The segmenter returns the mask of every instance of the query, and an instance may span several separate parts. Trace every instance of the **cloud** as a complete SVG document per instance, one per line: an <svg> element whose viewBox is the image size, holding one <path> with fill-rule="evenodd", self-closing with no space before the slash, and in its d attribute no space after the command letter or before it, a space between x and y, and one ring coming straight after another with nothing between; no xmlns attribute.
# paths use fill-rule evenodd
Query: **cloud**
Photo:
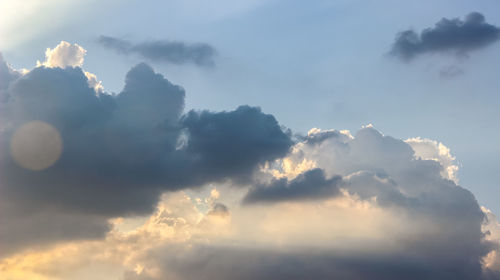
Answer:
<svg viewBox="0 0 500 280"><path fill-rule="evenodd" d="M466 190L457 185L456 172L458 168L454 163L455 158L451 155L449 149L441 143L427 139L413 138L404 141L383 135L372 127L366 127L357 132L356 136L331 130L323 131L316 129L311 130L306 138L292 147L292 153L286 157L278 160L274 165L269 165L267 172L285 178L279 180L273 179L270 184L256 185L247 195L264 200L266 195L270 201L290 200L310 197L310 192L315 193L315 186L319 189L316 199L336 196L335 188L341 188L364 199L376 198L378 203L406 208L408 210L415 210L427 203L435 203L427 197L431 192L433 198L441 195L453 197L464 205L469 203L471 213L475 213L479 225L483 216L473 196ZM297 176L294 172L288 174L286 170L294 170L294 166L302 165L305 162L311 162L314 169L307 170ZM327 180L327 176L336 180L336 185ZM322 191L323 187L331 191L330 195ZM303 189L309 192L297 192Z"/></svg>
<svg viewBox="0 0 500 280"><path fill-rule="evenodd" d="M285 249L281 251L261 249L239 249L233 250L223 247L212 247L202 246L188 249L170 246L154 252L161 261L159 277L153 276L146 271L139 274L131 271L124 275L126 280L164 279L168 277L172 279L183 279L187 280L202 279L262 279L266 280L287 279L434 279L476 279L477 274L472 274L467 271L446 269L447 266L454 266L453 261L439 260L432 258L421 260L406 256L376 255L369 254L363 255L353 255L320 251L289 251Z"/></svg>
<svg viewBox="0 0 500 280"><path fill-rule="evenodd" d="M103 46L124 55L135 54L140 56L153 62L158 62L174 64L178 64L193 63L199 66L208 67L214 66L214 56L216 55L216 51L211 45L203 43L188 44L183 42L173 41L148 41L136 44L122 39L106 36L100 36L98 42Z"/></svg>
<svg viewBox="0 0 500 280"><path fill-rule="evenodd" d="M221 216L225 216L229 215L229 211L228 207L221 203L215 203L212 209L206 214L208 215Z"/></svg>
<svg viewBox="0 0 500 280"><path fill-rule="evenodd" d="M23 125L35 121L44 127L48 125L61 136L62 154L38 171L24 168L11 152L1 153L2 175L0 193L0 244L2 255L22 248L64 240L103 237L109 228L108 218L137 214L145 214L152 211L161 192L201 186L206 183L230 180L241 182L249 179L261 164L285 155L292 144L288 134L284 132L272 115L265 114L258 108L243 106L231 112L193 112L183 115L185 93L182 87L172 84L146 64L142 63L132 68L126 76L124 89L118 95L98 94L89 85L88 75L78 66L65 68L40 66L21 76L12 71L2 71L2 78L10 82L5 94L10 97L3 103L1 141L3 151L12 151L16 133ZM30 142L33 154L47 154L41 137ZM35 217L40 221L63 215L68 215L50 222L50 228L27 222ZM178 145L181 138L187 141L183 147Z"/></svg>
<svg viewBox="0 0 500 280"><path fill-rule="evenodd" d="M188 135L186 151L197 156L191 164L198 174L209 177L220 176L222 172L231 172L238 181L247 182L252 178L248 170L252 170L254 166L286 155L292 144L289 133L283 131L276 120L272 115L262 113L260 108L247 106L240 106L234 111L217 113L206 111L197 112L192 110L182 117L181 123Z"/></svg>
<svg viewBox="0 0 500 280"><path fill-rule="evenodd" d="M482 207L482 209L485 214L487 218L487 222L483 226L484 230L486 234L486 239L496 243L496 248L488 253L484 260L485 272L487 279L500 279L500 224L496 216L488 209Z"/></svg>
<svg viewBox="0 0 500 280"><path fill-rule="evenodd" d="M256 107L241 106L231 111L214 112L205 110L184 112L185 91L142 62L126 73L124 89L117 96L95 91L81 66L54 67L40 66L22 75L3 62L0 66L0 80L9 82L2 90L0 144L3 152L0 156L0 273L14 279L88 279L89 275L130 279L305 279L498 279L498 225L492 215L480 207L472 193L458 184L455 159L444 144L427 139L412 138L405 141L385 135L368 125L352 135L349 131L312 129L306 136L292 138L273 116ZM48 152L46 138L33 133L19 144L14 136L24 131L27 125L60 135L62 152L40 168L25 168L14 155L17 145L28 143L30 150Z"/></svg>
<svg viewBox="0 0 500 280"><path fill-rule="evenodd" d="M31 272L53 279L79 279L82 268L92 271L93 264L99 263L103 266L96 272L96 276L116 279L123 275L125 279L198 279L202 277L224 279L279 279L283 278L302 279L309 277L315 279L330 279L334 278L351 279L442 279L450 276L459 279L496 279L485 277L496 272L493 266L481 272L481 267L472 270L470 264L460 262L462 257L452 246L461 247L460 241L446 243L445 235L426 221L430 216L419 219L400 212L380 208L372 201L362 201L352 196L338 197L332 200L270 204L241 208L234 206L231 212L218 201L207 212L199 210L199 202L182 192L164 194L154 213L137 226L131 228L127 223L133 222L133 217L113 221L114 227L103 240L62 244L46 250L15 255L0 263L0 271L6 274L20 268L26 273ZM417 248L407 247L413 242L412 237L421 237L423 241ZM222 195L237 189L229 187L220 189ZM201 199L203 206L209 206L208 198ZM111 273L107 272L114 267L122 267ZM227 200L226 196L216 200Z"/></svg>
<svg viewBox="0 0 500 280"><path fill-rule="evenodd" d="M54 49L47 48L45 55L45 61L41 62L37 60L37 66L54 67L58 67L63 68L68 66L73 67L79 66L80 68L83 64L86 51L84 48L77 44L71 44L65 41L61 41Z"/></svg>
<svg viewBox="0 0 500 280"><path fill-rule="evenodd" d="M442 68L439 72L440 77L443 79L452 79L465 74L464 70L456 66L452 65L448 66L446 66Z"/></svg>
<svg viewBox="0 0 500 280"><path fill-rule="evenodd" d="M36 67L43 66L49 68L82 67L84 62L84 57L87 51L84 48L77 44L71 44L65 41L61 41L57 46L52 49L47 47L45 54L45 59L43 62L37 61ZM92 73L88 72L84 72L87 78L89 86L98 94L102 93L104 89L102 85L102 82L98 80L96 75Z"/></svg>
<svg viewBox="0 0 500 280"><path fill-rule="evenodd" d="M404 239L401 245L410 250L416 259L423 261L437 255L449 261L449 275L464 275L465 279L470 278L480 278L482 258L493 248L490 242L484 240L481 227L485 217L472 193L455 184L453 158L445 146L429 140L411 139L406 142L384 135L370 127L362 129L354 136L329 131L313 130L308 137L294 146L290 155L269 167L285 170L280 166L285 162L289 165L298 165L305 161L313 161L315 166L323 170L313 169L297 176L288 183L287 179L274 180L268 185L259 185L250 190L244 202L262 201L283 202L310 199L320 200L338 196L337 188L363 200L373 201L381 208L396 212L405 213L414 225L425 223L426 229L411 236L395 236L396 240L400 238ZM337 179L341 184L326 183L328 177ZM312 175L315 180L305 180ZM443 272L434 271L436 276ZM307 181L315 181L314 185Z"/></svg>
<svg viewBox="0 0 500 280"><path fill-rule="evenodd" d="M12 67L4 61L2 54L0 52L0 132L2 132L8 124L8 120L6 119L7 110L6 104L9 102L10 96L7 91L10 84L21 76L21 73L12 69Z"/></svg>
<svg viewBox="0 0 500 280"><path fill-rule="evenodd" d="M329 179L325 178L324 170L318 169L312 169L301 174L292 180L289 181L287 178L275 179L270 184L257 186L250 190L246 197L244 199L244 203L268 202L277 201L295 200L318 199L340 195L339 186L342 182L342 178L338 176Z"/></svg>
<svg viewBox="0 0 500 280"><path fill-rule="evenodd" d="M500 28L494 25L487 23L483 15L477 12L472 12L466 16L464 20L456 18L452 19L443 18L432 28L427 28L422 31L420 35L416 32L412 30L406 30L397 34L390 53L394 56L406 61L411 60L419 55L427 53L441 53L450 52L464 57L468 52L486 47L497 41L500 37Z"/></svg>
<svg viewBox="0 0 500 280"><path fill-rule="evenodd" d="M445 178L453 181L458 184L458 180L457 176L458 166L456 165L455 158L451 153L450 149L440 142L423 138L417 137L405 140L405 142L411 146L414 151L416 157L425 160L433 160L439 162L443 170L441 172L441 176Z"/></svg>

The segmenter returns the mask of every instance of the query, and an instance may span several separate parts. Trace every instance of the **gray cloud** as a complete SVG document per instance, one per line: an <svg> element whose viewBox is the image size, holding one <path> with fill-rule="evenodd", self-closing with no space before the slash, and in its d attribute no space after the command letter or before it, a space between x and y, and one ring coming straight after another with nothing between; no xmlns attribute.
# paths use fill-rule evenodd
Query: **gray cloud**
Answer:
<svg viewBox="0 0 500 280"><path fill-rule="evenodd" d="M263 185L257 185L250 190L244 199L243 203L271 202L315 199L323 199L326 197L332 197L340 194L339 187L342 183L342 178L339 176L327 179L323 170L317 168L305 172L301 174L294 179L289 181L288 179L284 178L272 181L271 183Z"/></svg>
<svg viewBox="0 0 500 280"><path fill-rule="evenodd" d="M229 210L227 206L221 203L215 203L212 208L207 214L207 215L218 216L224 217L230 215L230 214Z"/></svg>
<svg viewBox="0 0 500 280"><path fill-rule="evenodd" d="M102 237L108 229L107 221L110 217L149 213L155 205L161 192L199 186L209 182L228 180L241 181L249 179L256 168L267 160L273 160L285 155L292 143L289 137L281 128L273 116L262 113L259 108L244 106L229 112L190 112L182 117L185 93L182 88L171 83L146 64L138 64L127 73L124 90L118 95L97 94L88 84L86 76L79 67L57 68L38 67L12 81L6 91L10 97L3 104L1 141L2 151L9 151L12 136L21 125L34 120L49 123L59 131L63 142L63 151L60 158L53 166L41 171L33 171L20 167L9 152L2 153L1 160L2 177L0 187L0 247L3 254L22 247L62 240ZM39 227L29 220L47 221L49 216L60 217L60 213L68 215ZM186 145L178 147L178 139L187 137ZM2 71L3 79L10 79L11 72Z"/></svg>
<svg viewBox="0 0 500 280"><path fill-rule="evenodd" d="M214 56L216 55L216 51L211 45L203 43L188 44L183 42L173 41L167 41L163 40L159 41L148 41L136 44L122 39L106 36L100 36L98 42L105 47L112 49L122 54L135 54L140 56L153 62L157 62L177 64L193 63L199 66L214 66Z"/></svg>
<svg viewBox="0 0 500 280"><path fill-rule="evenodd" d="M263 114L259 108L246 106L240 106L235 111L214 113L207 111L198 112L192 111L183 116L181 123L186 130L189 136L186 149L187 152L197 155L196 159L191 163L193 168L199 174L204 174L204 176L215 177L221 176L221 172L230 171L240 181L247 182L251 179L248 171L258 164L267 161L286 155L292 143L289 133L284 133L275 118L271 115Z"/></svg>
<svg viewBox="0 0 500 280"><path fill-rule="evenodd" d="M168 246L154 250L151 254L155 256L153 260L161 270L159 277L151 277L145 274L139 275L132 271L125 274L125 280L167 279L166 278L189 280L200 279L258 279L269 280L292 279L343 279L347 280L362 279L437 279L499 279L490 277L489 272L482 273L480 265L476 264L472 267L465 258L451 254L460 253L450 248L435 247L436 255L421 256L414 252L395 252L391 254L364 253L358 254L351 252L334 252L326 250L288 249L277 250L257 248L245 248L237 249L225 247L197 246L186 250L175 246ZM448 259L439 254L443 249L452 251L447 254Z"/></svg>
<svg viewBox="0 0 500 280"><path fill-rule="evenodd" d="M446 52L452 52L458 55L464 56L469 51L479 49L487 46L497 41L500 37L500 28L494 25L487 23L483 15L477 12L472 12L463 20L457 18L451 19L442 18L433 28L428 28L423 30L420 35L412 30L403 31L397 34L390 53L395 56L403 60L410 60L421 54L427 53Z"/></svg>

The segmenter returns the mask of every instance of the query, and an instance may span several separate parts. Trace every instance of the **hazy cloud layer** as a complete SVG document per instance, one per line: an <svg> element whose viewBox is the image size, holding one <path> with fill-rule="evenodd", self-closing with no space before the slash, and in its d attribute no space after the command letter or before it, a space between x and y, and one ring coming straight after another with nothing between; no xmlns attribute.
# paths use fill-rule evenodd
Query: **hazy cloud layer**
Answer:
<svg viewBox="0 0 500 280"><path fill-rule="evenodd" d="M437 280L446 279L481 279L480 271L472 271L462 268L452 259L441 259L430 256L426 259L419 259L409 255L394 255L374 254L354 255L346 252L338 253L332 251L310 250L294 251L286 250L246 249L230 249L222 247L212 247L202 246L189 249L181 249L175 246L171 246L155 252L157 259L162 261L159 265L162 277L152 277L145 273L141 275L131 271L125 274L125 280L166 279L164 278L193 280L198 279L261 279L265 280L306 279L344 279L348 280L365 279L383 280L388 279L433 279ZM484 279L489 279L487 275Z"/></svg>
<svg viewBox="0 0 500 280"><path fill-rule="evenodd" d="M129 41L113 37L105 36L100 36L98 42L102 45L124 55L135 54L154 62L177 64L193 63L199 66L203 66L207 67L214 66L214 56L216 55L216 51L211 45L203 43L198 43L190 44L182 42L161 40L159 41L148 41L136 44Z"/></svg>
<svg viewBox="0 0 500 280"><path fill-rule="evenodd" d="M460 56L465 56L470 51L485 47L497 41L500 37L500 28L494 25L487 23L483 15L477 12L472 12L466 16L464 20L458 18L450 19L443 18L432 27L425 29L419 34L413 30L406 30L397 34L390 53L399 58L407 61L412 59L419 55L427 53L439 53L450 52Z"/></svg>

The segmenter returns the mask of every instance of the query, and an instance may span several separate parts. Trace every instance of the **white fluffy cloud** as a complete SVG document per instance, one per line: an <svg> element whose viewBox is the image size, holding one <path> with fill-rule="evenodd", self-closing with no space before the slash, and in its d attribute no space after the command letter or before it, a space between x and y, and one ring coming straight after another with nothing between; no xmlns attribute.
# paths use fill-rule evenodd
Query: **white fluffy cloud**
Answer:
<svg viewBox="0 0 500 280"><path fill-rule="evenodd" d="M416 137L418 138L408 138L405 142L409 144L415 152L415 156L425 160L434 160L439 162L443 168L441 175L446 178L452 180L456 183L458 183L457 173L458 169L458 166L455 162L455 157L451 154L450 149L440 142L428 139Z"/></svg>
<svg viewBox="0 0 500 280"><path fill-rule="evenodd" d="M52 49L47 47L45 54L45 59L43 62L37 61L37 67L43 66L51 68L57 67L61 68L70 67L82 67L84 62L84 57L87 51L81 46L77 44L71 44L65 41L61 41L57 46ZM88 72L84 72L87 78L89 86L96 91L97 94L102 93L104 89L101 81L99 81L96 75L92 73Z"/></svg>
<svg viewBox="0 0 500 280"><path fill-rule="evenodd" d="M71 44L65 41L61 41L56 47L52 49L48 48L45 53L45 61L42 62L38 61L36 66L57 67L63 68L68 67L81 67L83 64L86 51L84 48L77 44Z"/></svg>

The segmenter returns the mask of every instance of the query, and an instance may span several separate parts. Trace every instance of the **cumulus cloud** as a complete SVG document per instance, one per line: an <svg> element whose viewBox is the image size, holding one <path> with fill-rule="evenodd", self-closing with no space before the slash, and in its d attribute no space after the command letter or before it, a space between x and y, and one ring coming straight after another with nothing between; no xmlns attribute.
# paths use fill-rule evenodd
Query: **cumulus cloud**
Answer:
<svg viewBox="0 0 500 280"><path fill-rule="evenodd" d="M220 112L216 113L207 111L197 112L193 111L189 112L180 120L189 137L186 148L188 152L198 155L192 163L198 174L204 174L211 177L219 175L222 170L229 171L235 175L236 180L248 182L252 174L248 173L254 166L286 155L292 144L290 133L282 130L275 118L271 115L263 114L260 108L245 106L241 106L230 112Z"/></svg>
<svg viewBox="0 0 500 280"><path fill-rule="evenodd" d="M62 140L62 153L53 165L37 172L21 167L10 152L1 153L2 173L0 206L1 210L0 243L2 254L24 247L74 238L93 238L103 236L108 229L107 219L114 217L135 214L144 214L152 211L160 192L198 186L208 182L231 180L241 182L249 179L259 165L285 155L292 143L287 133L283 131L273 116L262 113L261 109L245 106L230 112L190 112L183 116L185 92L183 88L171 83L147 65L143 63L132 68L126 76L124 89L119 95L97 94L89 85L87 76L79 66L66 68L39 66L21 77L10 71L2 71L3 79L11 81L5 94L10 97L2 104L5 124L1 135L2 150L11 152L13 135L25 124L35 121L48 124L58 132ZM45 213L49 217L56 213L71 213L76 219L59 219L51 221L52 226L36 228L24 221ZM181 134L187 137L187 146L177 147ZM42 141L32 141L37 145L32 150L43 149ZM78 223L80 216L85 218Z"/></svg>
<svg viewBox="0 0 500 280"><path fill-rule="evenodd" d="M445 146L429 140L411 139L406 142L384 135L370 127L361 129L354 137L333 131L313 130L305 140L295 145L287 159L288 164L301 164L304 160L312 161L330 177L341 176L343 183L337 186L343 190L364 200L372 200L380 207L406 213L410 217L412 225L425 224L430 231L420 229L412 238L400 236L394 238L404 238L403 246L412 251L413 257L422 261L432 258L436 254L449 261L447 275L463 275L464 279L480 277L482 258L493 248L490 242L484 240L481 227L485 217L473 195L468 191L455 184L453 158ZM305 176L311 172L321 173L317 168L298 176L289 183L284 179L271 183L272 187L264 185L251 189L244 201L263 200L279 202L311 198L311 192L316 194L313 198L318 200L339 195L330 184L323 192L325 175L318 177L321 181L302 188ZM284 159L279 159L278 166L283 163ZM436 270L435 275L443 273ZM307 189L303 193L297 190ZM434 230L440 233L434 235Z"/></svg>
<svg viewBox="0 0 500 280"><path fill-rule="evenodd" d="M2 61L0 68L1 80L9 82L2 90L2 118L0 166L0 273L12 279L88 279L90 274L109 279L357 279L499 279L498 224L492 214L481 208L472 193L458 184L455 160L448 148L440 142L419 138L402 140L387 136L368 125L354 134L347 131L312 129L306 136L291 138L291 132L283 129L275 118L256 107L241 106L231 111L214 112L205 110L184 112L185 91L142 62L126 73L124 89L118 95L96 94L81 66L50 67L42 65L22 75ZM62 152L53 164L37 170L24 168L17 160L10 149L18 144L15 135L25 124L49 124L60 135ZM44 141L25 141L36 151Z"/></svg>
<svg viewBox="0 0 500 280"><path fill-rule="evenodd" d="M312 130L308 136L294 146L290 155L267 167L278 170L281 179L271 179L269 184L256 186L242 198L262 199L265 203L231 207L231 221L215 228L220 233L204 239L202 234L184 243L165 242L135 256L140 269L127 269L124 275L126 279L199 279L204 277L222 279L336 279L498 279L497 256L498 223L491 213L479 207L471 193L454 183L443 170L443 166L450 166L454 163L449 149L439 142L418 138L403 141L386 136L368 126L352 136L348 132ZM325 170L313 169L300 175L289 173L281 164L299 165L306 158ZM344 183L333 188L321 186L329 177L325 173L341 174ZM219 200L227 200L224 194L235 189L221 189Z"/></svg>
<svg viewBox="0 0 500 280"><path fill-rule="evenodd" d="M496 248L488 253L484 260L484 264L486 269L486 273L490 279L500 279L500 225L497 218L489 209L482 207L483 211L487 218L487 222L483 225L486 236L486 239L496 243L497 244Z"/></svg>
<svg viewBox="0 0 500 280"><path fill-rule="evenodd" d="M37 66L56 67L64 68L68 66L73 67L79 66L80 68L83 64L86 51L84 48L77 44L71 44L65 41L61 41L54 49L47 48L45 54L45 61L41 62L37 60Z"/></svg>
<svg viewBox="0 0 500 280"><path fill-rule="evenodd" d="M426 28L419 34L413 30L406 30L397 34L390 53L395 56L403 60L409 61L419 55L427 53L441 53L450 52L462 56L466 55L470 51L483 48L497 41L500 37L500 28L485 21L485 17L480 13L476 12L472 12L466 16L464 20L458 18L450 19L444 18L437 22L433 28Z"/></svg>
<svg viewBox="0 0 500 280"><path fill-rule="evenodd" d="M154 62L177 64L193 63L199 66L209 67L214 66L214 58L216 51L211 45L204 43L198 43L190 44L182 42L161 40L159 41L148 41L135 44L129 41L109 36L100 36L98 42L103 46L125 55L134 54Z"/></svg>
<svg viewBox="0 0 500 280"><path fill-rule="evenodd" d="M52 49L47 47L45 54L45 59L43 62L37 61L36 67L45 66L43 67L52 68L56 67L60 68L71 67L82 67L84 62L84 57L87 51L81 46L77 44L71 44L65 41L61 41L57 46ZM104 89L101 81L99 81L96 75L92 73L88 72L84 72L85 75L88 81L89 86L98 94L102 93Z"/></svg>
<svg viewBox="0 0 500 280"><path fill-rule="evenodd" d="M411 146L414 151L416 157L425 160L433 160L439 162L442 168L441 176L445 178L453 181L458 184L457 172L458 170L458 165L456 165L455 158L451 153L450 149L440 142L433 140L418 137L405 140L405 142Z"/></svg>

